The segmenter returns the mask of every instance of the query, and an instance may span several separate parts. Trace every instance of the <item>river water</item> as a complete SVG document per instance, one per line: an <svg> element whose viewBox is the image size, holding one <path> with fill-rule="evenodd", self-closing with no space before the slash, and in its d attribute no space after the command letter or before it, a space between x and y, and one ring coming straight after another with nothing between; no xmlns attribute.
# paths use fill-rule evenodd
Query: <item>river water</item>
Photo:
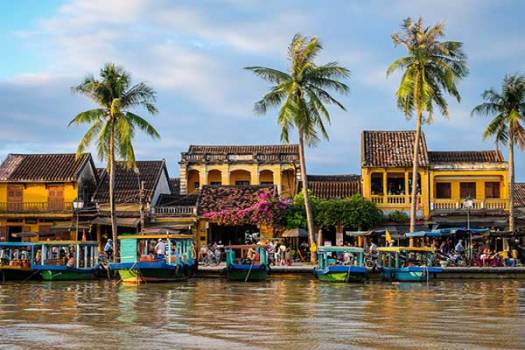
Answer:
<svg viewBox="0 0 525 350"><path fill-rule="evenodd" d="M110 349L385 349L525 349L525 281L500 280L484 281L433 281L428 284L399 284L375 283L350 285L322 283L308 278L276 279L261 283L233 283L218 279L198 279L178 284L150 284L138 286L125 286L116 281L0 283L0 348L11 349L39 348Z"/></svg>

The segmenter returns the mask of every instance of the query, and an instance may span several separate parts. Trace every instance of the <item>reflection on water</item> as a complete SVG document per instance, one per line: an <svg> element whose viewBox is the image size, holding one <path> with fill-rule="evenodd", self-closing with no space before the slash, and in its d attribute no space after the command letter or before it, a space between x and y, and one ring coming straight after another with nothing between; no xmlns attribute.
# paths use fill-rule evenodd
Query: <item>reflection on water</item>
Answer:
<svg viewBox="0 0 525 350"><path fill-rule="evenodd" d="M197 279L186 283L174 284L151 284L139 286L123 286L114 281L9 283L0 284L0 348L12 349L61 347L66 348L141 348L230 349L256 348L263 349L340 349L363 348L396 349L464 349L497 348L514 349L525 348L525 281L436 281L429 284L385 284L379 283L360 285L325 284L309 279L274 280L262 283L232 283L217 279Z"/></svg>

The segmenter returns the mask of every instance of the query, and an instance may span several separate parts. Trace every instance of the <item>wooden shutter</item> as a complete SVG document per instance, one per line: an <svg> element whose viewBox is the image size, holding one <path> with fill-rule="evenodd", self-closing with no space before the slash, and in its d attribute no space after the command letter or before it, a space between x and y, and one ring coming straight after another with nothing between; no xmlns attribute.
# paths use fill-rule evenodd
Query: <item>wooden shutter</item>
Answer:
<svg viewBox="0 0 525 350"><path fill-rule="evenodd" d="M469 197L473 198L471 199L476 199L476 183L474 182L466 182L464 183L460 183L460 197L463 199Z"/></svg>
<svg viewBox="0 0 525 350"><path fill-rule="evenodd" d="M451 183L436 183L436 198L441 199L450 199L451 197Z"/></svg>
<svg viewBox="0 0 525 350"><path fill-rule="evenodd" d="M486 182L485 185L485 198L500 198L500 183L498 182Z"/></svg>
<svg viewBox="0 0 525 350"><path fill-rule="evenodd" d="M48 187L48 210L64 210L64 187L61 185L52 185Z"/></svg>
<svg viewBox="0 0 525 350"><path fill-rule="evenodd" d="M8 204L8 211L21 211L23 208L23 186L21 185L8 185L7 188L8 194L7 198Z"/></svg>

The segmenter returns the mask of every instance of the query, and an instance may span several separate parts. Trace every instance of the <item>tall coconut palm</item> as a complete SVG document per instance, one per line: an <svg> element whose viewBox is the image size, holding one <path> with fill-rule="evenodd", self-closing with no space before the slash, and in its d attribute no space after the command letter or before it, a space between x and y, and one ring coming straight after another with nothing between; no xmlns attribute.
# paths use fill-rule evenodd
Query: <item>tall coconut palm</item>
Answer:
<svg viewBox="0 0 525 350"><path fill-rule="evenodd" d="M95 141L99 158L106 161L109 175L109 196L114 258L117 254L117 227L116 223L114 190L115 180L115 166L116 156L125 161L128 168L135 169L135 152L132 142L137 128L154 138L160 138L159 134L151 124L142 117L131 111L142 106L150 115L158 112L154 104L156 97L155 91L143 82L131 86L131 76L121 67L111 64L106 64L100 71L100 77L96 78L91 75L86 77L79 85L72 88L74 92L82 94L91 99L99 107L78 113L68 125L90 124L90 126L78 145L77 156L83 153L91 143Z"/></svg>
<svg viewBox="0 0 525 350"><path fill-rule="evenodd" d="M400 32L392 35L394 46L402 45L406 50L407 55L396 60L388 67L387 76L398 70L402 71L402 78L396 94L398 106L409 120L415 113L416 121L416 129L413 153L412 185L410 215L410 231L414 232L416 220L418 172L419 166L418 161L422 124L432 122L435 106L439 109L442 115L448 117L448 104L445 98L445 93L451 95L459 102L461 97L455 84L469 73L466 63L466 56L463 51L461 42L451 41L440 41L444 36L444 24L439 24L425 28L422 17L415 23L410 17L403 21Z"/></svg>
<svg viewBox="0 0 525 350"><path fill-rule="evenodd" d="M509 212L509 230L514 233L514 208L513 189L515 177L514 170L514 145L517 145L520 149L525 150L525 75L505 75L500 92L490 89L483 92L482 97L485 102L475 107L471 113L479 115L492 117L483 134L484 139L495 137L496 144L508 145L509 169L509 182L507 186L508 190Z"/></svg>
<svg viewBox="0 0 525 350"><path fill-rule="evenodd" d="M327 91L332 90L344 94L349 93L349 87L340 80L349 78L350 74L349 70L333 62L318 66L314 61L322 47L317 37L308 38L297 33L293 38L288 50L290 65L287 72L265 67L255 66L245 68L273 84L269 91L255 105L255 112L262 114L266 113L269 108L280 106L277 119L281 129L281 140L288 144L290 131L296 128L298 135L300 164L308 232L310 245L314 244L314 232L313 219L308 192L308 183L304 151L305 145L314 146L322 138L329 139L324 123L330 123L330 115L325 105L333 104L343 110L346 108ZM312 263L316 261L316 254L311 254Z"/></svg>

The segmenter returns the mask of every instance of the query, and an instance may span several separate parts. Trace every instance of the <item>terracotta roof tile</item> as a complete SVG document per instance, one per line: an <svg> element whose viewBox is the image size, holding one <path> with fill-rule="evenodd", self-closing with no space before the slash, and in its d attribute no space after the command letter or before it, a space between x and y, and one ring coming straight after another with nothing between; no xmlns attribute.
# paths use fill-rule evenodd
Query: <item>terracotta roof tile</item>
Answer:
<svg viewBox="0 0 525 350"><path fill-rule="evenodd" d="M0 181L15 182L68 182L77 181L78 174L83 168L86 163L91 161L91 154L83 154L77 159L76 154L9 154L0 167Z"/></svg>
<svg viewBox="0 0 525 350"><path fill-rule="evenodd" d="M316 197L323 199L329 199L346 198L358 193L361 193L361 177L358 175L309 175L308 178L309 184L309 188Z"/></svg>
<svg viewBox="0 0 525 350"><path fill-rule="evenodd" d="M412 166L413 154L415 135L415 131L363 131L362 138L363 145L362 164L366 167L408 167ZM419 157L418 161L420 166L428 166L428 161L427 148L424 133L422 133L419 148Z"/></svg>
<svg viewBox="0 0 525 350"><path fill-rule="evenodd" d="M157 183L163 171L165 171L165 163L162 159L158 161L136 161L138 172L127 168L124 162L117 162L115 178L115 199L116 203L140 203L140 194L139 190L141 181L145 181L145 197L147 201L151 201ZM100 182L94 196L94 201L100 203L109 203L109 177L108 173L105 169L101 177Z"/></svg>
<svg viewBox="0 0 525 350"><path fill-rule="evenodd" d="M525 183L514 183L514 206L516 207L520 207L525 208Z"/></svg>
<svg viewBox="0 0 525 350"><path fill-rule="evenodd" d="M197 154L253 154L257 153L264 154L295 153L298 154L299 150L298 145L294 144L282 144L280 145L190 145L189 148L188 153Z"/></svg>
<svg viewBox="0 0 525 350"><path fill-rule="evenodd" d="M190 194L186 195L174 194L161 194L157 202L156 206L160 207L181 206L195 206L199 198L199 194Z"/></svg>
<svg viewBox="0 0 525 350"><path fill-rule="evenodd" d="M272 196L277 196L277 192L274 186L264 186L204 186L201 191L198 206L198 214L202 215L208 212L224 210L243 209L250 207L256 203L261 192L270 192Z"/></svg>
<svg viewBox="0 0 525 350"><path fill-rule="evenodd" d="M450 162L457 163L474 163L489 162L491 163L504 162L503 156L500 151L492 150L487 151L438 151L440 152L433 151L429 151L428 155L430 163L446 163Z"/></svg>

